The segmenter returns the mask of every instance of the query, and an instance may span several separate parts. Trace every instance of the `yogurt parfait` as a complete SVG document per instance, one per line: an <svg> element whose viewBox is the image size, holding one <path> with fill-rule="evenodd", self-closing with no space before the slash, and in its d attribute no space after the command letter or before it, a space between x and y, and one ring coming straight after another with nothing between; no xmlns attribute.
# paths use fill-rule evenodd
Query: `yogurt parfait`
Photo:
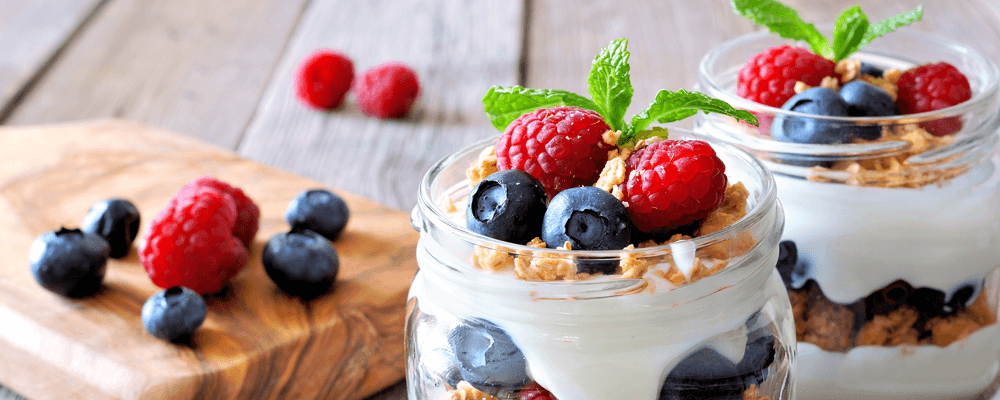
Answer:
<svg viewBox="0 0 1000 400"><path fill-rule="evenodd" d="M922 9L870 23L857 6L843 11L830 42L817 39L793 11L776 2L734 1L737 11L772 30L733 39L711 50L701 61L698 88L760 118L759 127L716 115L698 116L695 132L744 148L759 158L772 171L787 218L778 266L793 307L798 343L798 394L805 398L963 398L981 396L992 387L1000 368L1000 328L996 327L1000 250L1000 177L996 147L1000 123L997 67L971 48L937 36L904 29L879 36L921 18ZM772 24L777 20L803 28L797 34ZM766 13L781 10L780 17L769 19Z"/></svg>
<svg viewBox="0 0 1000 400"><path fill-rule="evenodd" d="M775 266L784 219L770 172L756 159L732 144L694 139L690 132L649 126L654 122L669 123L701 111L719 113L755 123L754 116L699 93L662 90L648 109L625 124L623 114L631 99L627 42L622 38L600 52L588 80L591 98L563 91L494 86L484 98L485 111L503 135L461 149L432 166L421 183L411 222L421 233L417 251L419 270L410 289L406 329L408 398L413 399L505 399L642 400L696 398L745 399L794 399L794 326L787 294Z"/></svg>

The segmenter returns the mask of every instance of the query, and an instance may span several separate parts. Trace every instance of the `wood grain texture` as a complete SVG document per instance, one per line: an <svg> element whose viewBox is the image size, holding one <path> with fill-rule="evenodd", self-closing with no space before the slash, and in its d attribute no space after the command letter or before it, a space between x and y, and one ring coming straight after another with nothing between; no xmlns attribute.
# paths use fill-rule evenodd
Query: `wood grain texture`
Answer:
<svg viewBox="0 0 1000 400"><path fill-rule="evenodd" d="M0 230L0 252L6 256L0 266L0 333L0 380L17 392L34 399L94 398L331 399L362 399L398 382L404 375L403 331L406 293L417 266L414 257L417 234L410 226L407 213L396 212L347 192L338 191L351 208L351 221L335 244L342 264L334 293L307 302L285 295L267 278L260 263L260 253L267 238L288 228L283 216L288 202L303 189L322 187L321 183L256 163L192 139L139 124L105 120L81 124L0 129ZM141 266L135 249L123 260L111 260L103 289L95 296L74 301L48 292L35 283L28 267L28 248L36 235L62 226L75 227L94 201L113 196L128 198L137 205L144 221L138 237L142 238L153 216L185 182L203 175L215 176L242 188L261 208L261 229L251 248L251 262L223 294L208 297L209 314L188 345L177 345L161 341L145 333L139 317L142 303L157 290Z"/></svg>
<svg viewBox="0 0 1000 400"><path fill-rule="evenodd" d="M451 152L485 137L499 134L490 124L482 110L482 97L490 86L516 84L519 63L522 28L522 2L503 1L415 0L352 1L338 0L310 4L238 150L242 156L286 169L354 192L396 209L409 209L416 204L417 185L431 164ZM337 111L321 112L308 109L295 99L291 83L295 67L304 56L319 48L337 49L352 58L358 75L372 66L391 61L405 62L415 69L421 82L421 93L409 115L403 119L383 121L363 115L354 105L352 94Z"/></svg>
<svg viewBox="0 0 1000 400"><path fill-rule="evenodd" d="M9 113L20 93L40 74L44 71L45 67L54 56L65 45L72 35L102 3L102 0L46 0L28 1L6 0L0 2L0 121Z"/></svg>
<svg viewBox="0 0 1000 400"><path fill-rule="evenodd" d="M67 49L65 53L13 113L8 122L19 125L68 121L101 117L123 118L147 123L191 135L225 148L234 149L254 110L289 36L296 24L306 0L221 0L217 1L185 0L131 0L111 2Z"/></svg>

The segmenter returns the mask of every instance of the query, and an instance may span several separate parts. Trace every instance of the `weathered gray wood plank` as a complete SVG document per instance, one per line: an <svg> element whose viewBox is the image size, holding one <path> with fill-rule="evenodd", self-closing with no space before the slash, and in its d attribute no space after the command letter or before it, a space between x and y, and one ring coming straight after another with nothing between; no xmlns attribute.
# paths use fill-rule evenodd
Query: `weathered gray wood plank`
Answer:
<svg viewBox="0 0 1000 400"><path fill-rule="evenodd" d="M18 97L45 68L78 28L103 4L105 0L40 0L36 1L2 0L0 4L0 122L15 104Z"/></svg>
<svg viewBox="0 0 1000 400"><path fill-rule="evenodd" d="M135 0L131 1L111 1L71 45L14 112L8 122L12 124L48 123L99 117L114 117L139 121L191 135L230 149L235 147L254 110L307 0L221 0L215 1L187 0Z"/></svg>
<svg viewBox="0 0 1000 400"><path fill-rule="evenodd" d="M459 147L498 133L489 123L482 109L482 97L492 84L517 84L522 30L522 8L520 3L503 0L486 1L432 0L408 1L401 0L359 2L343 0L312 3L305 14L238 150L241 155L286 169L364 196L393 208L408 209L415 204L417 185L423 174L433 162ZM415 69L421 82L421 93L409 115L405 119L384 121L365 116L354 106L352 94L339 110L320 112L308 109L295 99L291 82L294 69L304 56L320 47L342 51L353 59L358 74L372 66L391 61L403 61Z"/></svg>

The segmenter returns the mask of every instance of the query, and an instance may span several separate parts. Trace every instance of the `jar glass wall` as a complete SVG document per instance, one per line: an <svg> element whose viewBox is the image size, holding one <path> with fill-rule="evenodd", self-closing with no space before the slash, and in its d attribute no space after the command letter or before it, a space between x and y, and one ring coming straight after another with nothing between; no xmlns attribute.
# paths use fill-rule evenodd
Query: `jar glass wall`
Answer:
<svg viewBox="0 0 1000 400"><path fill-rule="evenodd" d="M774 184L769 172L755 159L732 145L711 143L725 164L729 182L742 182L749 192L746 215L734 224L713 233L660 246L621 251L576 251L538 248L505 243L468 231L459 217L442 209L442 202L462 203L471 191L464 172L484 147L494 145L490 140L456 152L433 167L422 181L412 223L421 233L416 255L420 269L410 290L407 326L407 382L409 399L447 399L469 386L500 399L518 399L522 392L541 385L559 399L598 400L624 399L666 399L697 392L723 398L741 399L748 388L774 399L793 399L794 330L788 298L774 266L778 256L777 245L784 221L781 207L774 196ZM627 263L653 271L679 268L697 274L700 268L715 268L700 279L679 286L651 271L641 279L622 274L593 276L588 279L541 282L522 281L509 274L488 272L475 266L483 251L521 261L564 263ZM679 130L671 130L671 137L685 134Z"/></svg>
<svg viewBox="0 0 1000 400"><path fill-rule="evenodd" d="M957 67L969 80L973 98L961 104L931 112L887 117L824 117L791 112L742 99L735 94L736 74L751 55L789 42L766 32L743 36L715 47L702 59L697 89L755 114L762 123L757 128L715 115L698 115L695 132L748 149L772 170L787 219L782 245L784 260L778 263L795 310L799 354L798 393L806 398L960 398L988 391L1000 368L1000 329L996 326L1000 248L1000 160L996 154L1000 103L997 66L968 47L937 36L903 29L876 40L854 57L877 67L905 70L915 65L944 61ZM857 132L874 129L877 138L840 144L810 144L782 142L771 138L775 126L789 121ZM946 125L948 133L939 137L929 132Z"/></svg>

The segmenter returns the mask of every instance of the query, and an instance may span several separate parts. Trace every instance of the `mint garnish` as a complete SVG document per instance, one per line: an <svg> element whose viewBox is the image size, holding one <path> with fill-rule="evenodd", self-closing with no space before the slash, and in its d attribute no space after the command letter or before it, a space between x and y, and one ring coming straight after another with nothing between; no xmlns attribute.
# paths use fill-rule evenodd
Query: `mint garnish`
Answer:
<svg viewBox="0 0 1000 400"><path fill-rule="evenodd" d="M588 91L593 100L574 93L562 90L532 89L515 86L508 87L496 86L489 89L483 99L484 109L492 123L497 129L502 131L519 116L538 109L559 106L574 106L595 111L603 117L611 129L622 132L618 142L618 146L629 146L639 140L655 136L667 137L667 130L661 126L646 130L652 122L667 123L677 121L694 115L699 111L724 114L757 126L757 119L749 112L735 109L727 103L697 92L661 90L647 109L632 118L632 123L625 124L624 114L631 102L633 90L630 80L629 53L627 49L627 39L616 39L599 53L593 62L591 71L588 77Z"/></svg>
<svg viewBox="0 0 1000 400"><path fill-rule="evenodd" d="M803 22L795 10L775 0L731 0L736 12L758 25L766 27L772 32L786 39L806 41L814 53L836 62L841 60L868 44L871 40L922 18L923 6L918 6L915 10L895 16L871 25L866 16L856 4L842 12L836 23L831 40L829 40L818 31L813 24Z"/></svg>

